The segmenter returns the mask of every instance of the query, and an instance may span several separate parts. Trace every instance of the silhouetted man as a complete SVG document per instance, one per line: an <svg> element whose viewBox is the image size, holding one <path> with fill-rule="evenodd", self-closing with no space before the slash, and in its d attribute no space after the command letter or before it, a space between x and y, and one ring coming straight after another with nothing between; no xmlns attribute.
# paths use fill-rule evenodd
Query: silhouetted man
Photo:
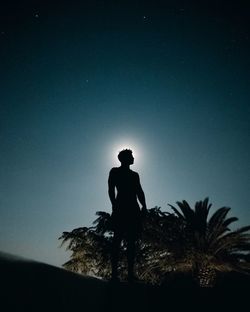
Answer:
<svg viewBox="0 0 250 312"><path fill-rule="evenodd" d="M118 158L121 163L121 166L116 168L112 168L109 175L108 183L109 189L108 188L109 195L112 205L112 218L114 234L113 239L112 257L111 261L112 267L112 280L118 280L118 273L117 271L120 245L122 240L126 240L127 244L128 277L129 282L135 280L134 271L135 249L135 244L141 230L141 211L146 212L146 205L145 196L140 183L139 175L130 169L130 165L134 164L134 158L131 150L125 149L119 153ZM138 199L142 206L141 210L138 203Z"/></svg>

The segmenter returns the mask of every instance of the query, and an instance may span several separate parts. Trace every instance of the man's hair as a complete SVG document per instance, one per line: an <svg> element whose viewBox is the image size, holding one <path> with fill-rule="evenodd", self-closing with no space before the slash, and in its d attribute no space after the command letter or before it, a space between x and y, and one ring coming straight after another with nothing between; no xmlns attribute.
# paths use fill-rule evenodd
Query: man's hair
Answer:
<svg viewBox="0 0 250 312"><path fill-rule="evenodd" d="M126 162L126 161L132 154L133 153L132 150L128 149L123 149L123 150L119 152L118 157L118 158L121 163Z"/></svg>

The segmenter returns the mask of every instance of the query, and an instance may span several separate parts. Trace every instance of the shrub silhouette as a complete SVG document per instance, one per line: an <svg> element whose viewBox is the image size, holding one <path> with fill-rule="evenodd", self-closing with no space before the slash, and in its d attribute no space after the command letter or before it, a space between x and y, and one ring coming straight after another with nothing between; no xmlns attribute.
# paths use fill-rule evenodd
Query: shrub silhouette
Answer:
<svg viewBox="0 0 250 312"><path fill-rule="evenodd" d="M162 211L160 207L151 208L143 217L143 231L138 243L138 249L135 270L140 280L150 283L159 284L163 282L171 272L190 272L200 287L211 287L215 285L217 273L235 271L250 274L250 268L249 258L250 252L250 226L242 227L234 231L229 230L229 225L239 219L234 217L226 218L231 208L223 207L218 209L208 218L211 206L207 197L205 201L197 201L193 210L186 201L177 202L177 208L171 205L172 213ZM110 257L112 237L112 222L109 212L97 211L97 218L93 223L92 227L83 227L75 229L70 232L64 232L60 238L63 244L68 243L67 248L72 251L71 259L63 265L67 269L80 273L93 275L105 279L109 279L111 275ZM126 265L126 243L124 242L121 247L119 270L120 277L125 279Z"/></svg>

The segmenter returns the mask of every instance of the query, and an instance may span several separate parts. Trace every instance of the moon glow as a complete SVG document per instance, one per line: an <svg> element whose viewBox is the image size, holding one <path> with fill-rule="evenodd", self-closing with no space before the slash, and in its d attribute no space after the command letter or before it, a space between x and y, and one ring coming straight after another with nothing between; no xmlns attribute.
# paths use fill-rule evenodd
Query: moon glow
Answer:
<svg viewBox="0 0 250 312"><path fill-rule="evenodd" d="M130 139L125 139L115 142L110 151L110 153L112 157L112 161L117 164L121 164L120 163L117 157L120 151L125 150L123 149L128 149L132 150L134 158L134 164L136 165L140 162L141 158L141 149L137 143L134 140Z"/></svg>

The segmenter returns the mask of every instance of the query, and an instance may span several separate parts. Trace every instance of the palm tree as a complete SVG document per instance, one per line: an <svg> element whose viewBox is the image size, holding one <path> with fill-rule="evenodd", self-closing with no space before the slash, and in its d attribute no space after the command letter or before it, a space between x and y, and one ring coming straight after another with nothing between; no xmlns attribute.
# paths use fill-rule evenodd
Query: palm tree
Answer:
<svg viewBox="0 0 250 312"><path fill-rule="evenodd" d="M239 219L235 217L226 218L231 208L223 207L214 212L209 219L208 216L211 206L207 197L204 201L200 201L196 203L193 210L186 201L177 202L179 210L173 206L169 205L172 209L183 225L181 241L176 241L176 246L180 247L181 251L180 257L177 261L177 268L181 270L182 268L193 272L195 278L201 287L209 287L213 286L216 280L217 272L222 272L235 271L249 273L250 269L249 261L246 261L246 252L250 252L250 234L248 233L250 226L242 227L232 232L228 226Z"/></svg>
<svg viewBox="0 0 250 312"><path fill-rule="evenodd" d="M238 220L236 217L226 218L231 208L223 207L214 212L210 218L208 217L211 206L207 197L205 200L196 203L193 210L186 201L177 202L178 209L169 204L174 213L163 212L160 207L151 208L144 217L142 234L138 242L139 245L135 270L139 278L143 281L158 284L162 282L169 272L184 271L192 272L195 279L201 287L212 287L215 283L218 272L238 271L239 272L250 273L250 264L249 260L250 250L250 225L234 231L229 230L229 225ZM106 279L111 276L110 256L112 236L112 223L110 214L102 211L96 213L98 217L93 223L94 226L88 228L84 227L76 229L70 232L64 232L60 238L63 244L68 243L67 249L72 251L71 259L63 265L66 269L84 274L91 274ZM125 277L126 263L126 244L122 244L121 249L119 267L121 278Z"/></svg>

